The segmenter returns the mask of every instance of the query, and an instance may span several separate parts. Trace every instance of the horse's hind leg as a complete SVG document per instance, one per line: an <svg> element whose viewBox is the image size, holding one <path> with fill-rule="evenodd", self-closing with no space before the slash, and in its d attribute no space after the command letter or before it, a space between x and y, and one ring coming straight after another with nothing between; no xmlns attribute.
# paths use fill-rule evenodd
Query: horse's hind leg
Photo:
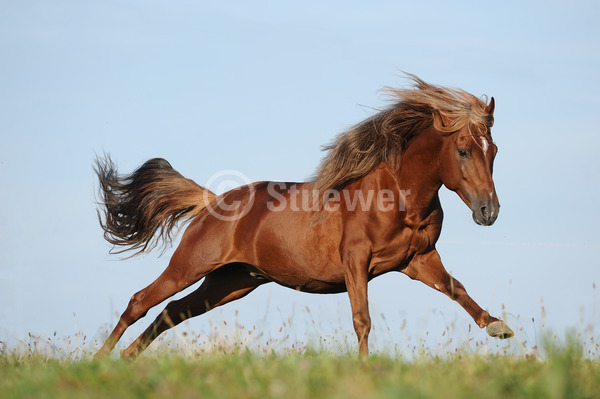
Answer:
<svg viewBox="0 0 600 399"><path fill-rule="evenodd" d="M148 310L173 295L199 280L212 270L209 270L203 274L195 270L191 270L181 266L186 264L176 260L176 255L174 255L166 270L151 284L137 293L133 295L126 309L121 316L117 324L95 357L101 357L106 355L112 350L127 328L146 314Z"/></svg>
<svg viewBox="0 0 600 399"><path fill-rule="evenodd" d="M214 308L243 297L269 280L260 280L252 277L244 266L240 264L232 264L221 267L209 274L198 289L181 299L170 302L149 327L126 349L121 352L122 357L136 357L156 338L165 331L188 319L202 314Z"/></svg>

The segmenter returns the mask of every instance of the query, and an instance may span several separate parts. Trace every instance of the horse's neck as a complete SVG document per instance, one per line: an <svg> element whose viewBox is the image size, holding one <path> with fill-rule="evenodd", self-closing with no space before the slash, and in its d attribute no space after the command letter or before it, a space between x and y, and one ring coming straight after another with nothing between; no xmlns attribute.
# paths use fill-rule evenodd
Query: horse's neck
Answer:
<svg viewBox="0 0 600 399"><path fill-rule="evenodd" d="M427 129L412 139L402 156L400 168L396 172L398 188L406 193L407 209L427 209L431 207L433 203L438 203L438 192L442 184L439 171L439 164L438 159L442 144L442 138L439 133L432 129Z"/></svg>
<svg viewBox="0 0 600 399"><path fill-rule="evenodd" d="M438 158L442 145L442 137L438 132L432 129L427 129L411 140L401 158L400 167L396 168L391 167L386 161L382 163L363 178L350 184L344 191L362 190L366 193L374 192L378 195L385 189L389 195L385 198L391 198L402 202L400 209L413 213L412 217L419 219L422 214L432 211L434 207L439 207L438 192L442 184L440 176Z"/></svg>

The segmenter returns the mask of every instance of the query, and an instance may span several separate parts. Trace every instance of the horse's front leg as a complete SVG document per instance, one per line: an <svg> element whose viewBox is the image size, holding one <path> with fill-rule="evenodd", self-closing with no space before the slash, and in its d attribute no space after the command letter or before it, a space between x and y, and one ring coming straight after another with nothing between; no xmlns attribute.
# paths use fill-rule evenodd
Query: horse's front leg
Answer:
<svg viewBox="0 0 600 399"><path fill-rule="evenodd" d="M368 277L368 269L369 255L362 255L357 251L350 251L342 255L346 288L349 296L353 317L353 324L357 336L359 347L359 353L361 357L365 357L369 354L368 345L368 338L371 327L371 320L369 312L367 295Z"/></svg>
<svg viewBox="0 0 600 399"><path fill-rule="evenodd" d="M467 293L463 285L446 271L436 250L433 250L423 255L416 256L411 262L402 272L411 278L418 280L435 289L445 294L460 304L471 316L480 328L487 327L487 331L490 336L504 339L512 337L514 333L503 321L491 316L488 312L483 310Z"/></svg>

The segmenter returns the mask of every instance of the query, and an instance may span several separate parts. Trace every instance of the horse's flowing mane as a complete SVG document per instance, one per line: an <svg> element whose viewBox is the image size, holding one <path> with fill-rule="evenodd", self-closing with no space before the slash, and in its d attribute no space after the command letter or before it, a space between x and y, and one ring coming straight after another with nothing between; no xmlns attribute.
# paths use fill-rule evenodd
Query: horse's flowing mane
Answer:
<svg viewBox="0 0 600 399"><path fill-rule="evenodd" d="M402 154L408 142L422 131L432 125L441 134L451 134L467 126L473 132L480 132L484 134L493 123L493 119L485 110L486 102L463 90L428 84L413 74L406 74L412 83L412 88L401 89L385 88L384 90L395 101L392 105L337 136L333 143L322 148L329 152L322 161L314 178L316 190L339 190L352 182L365 176L382 162L387 162L390 167L395 169L399 167Z"/></svg>

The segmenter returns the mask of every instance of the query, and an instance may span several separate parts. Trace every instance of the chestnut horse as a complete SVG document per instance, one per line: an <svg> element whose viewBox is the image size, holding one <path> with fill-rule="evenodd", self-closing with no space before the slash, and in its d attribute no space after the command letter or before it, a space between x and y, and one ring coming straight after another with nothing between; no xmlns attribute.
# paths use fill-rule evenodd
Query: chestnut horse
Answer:
<svg viewBox="0 0 600 399"><path fill-rule="evenodd" d="M368 355L368 338L371 327L367 295L368 280L391 271L399 271L445 294L460 304L481 328L485 327L492 337L507 338L514 335L507 325L481 308L467 293L463 285L445 271L435 245L441 233L443 214L438 192L442 185L457 193L471 210L475 223L486 226L492 225L498 216L499 204L492 177L493 162L497 151L489 130L493 124L494 98L488 103L462 90L429 84L410 74L412 87L403 89L388 89L394 101L390 106L338 136L331 145L313 180L305 183L258 182L237 188L218 196L179 174L163 159L151 159L130 175L120 176L110 158L97 159L96 166L104 209L99 215L105 238L113 244L141 254L170 239L172 230L178 222L191 220L165 271L149 286L134 294L116 326L96 356L106 355L112 350L126 329L146 314L149 309L204 278L199 288L181 299L171 302L143 333L121 355L134 358L163 332L185 320L247 295L259 286L272 282L308 293L331 293L348 292L360 355Z"/></svg>

